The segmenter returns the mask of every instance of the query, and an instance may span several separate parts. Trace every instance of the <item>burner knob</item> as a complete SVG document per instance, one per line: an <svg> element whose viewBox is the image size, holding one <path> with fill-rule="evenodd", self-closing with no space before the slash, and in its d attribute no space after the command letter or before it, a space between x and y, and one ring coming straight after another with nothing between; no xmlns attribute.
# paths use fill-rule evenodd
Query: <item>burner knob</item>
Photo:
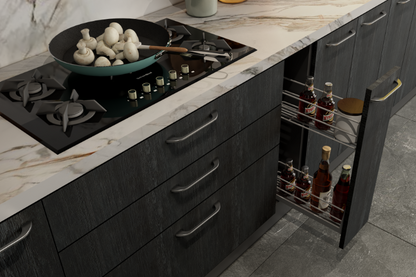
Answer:
<svg viewBox="0 0 416 277"><path fill-rule="evenodd" d="M135 89L132 89L128 90L128 98L131 100L136 100L137 98L137 93Z"/></svg>
<svg viewBox="0 0 416 277"><path fill-rule="evenodd" d="M182 64L181 67L181 72L184 74L189 74L189 68L188 64Z"/></svg>
<svg viewBox="0 0 416 277"><path fill-rule="evenodd" d="M147 82L142 84L142 88L144 93L150 93L151 91L151 87L150 83Z"/></svg>
<svg viewBox="0 0 416 277"><path fill-rule="evenodd" d="M169 72L169 76L170 80L177 80L177 74L176 70L170 70Z"/></svg>
<svg viewBox="0 0 416 277"><path fill-rule="evenodd" d="M157 76L156 78L156 82L157 86L164 86L164 80L163 76Z"/></svg>

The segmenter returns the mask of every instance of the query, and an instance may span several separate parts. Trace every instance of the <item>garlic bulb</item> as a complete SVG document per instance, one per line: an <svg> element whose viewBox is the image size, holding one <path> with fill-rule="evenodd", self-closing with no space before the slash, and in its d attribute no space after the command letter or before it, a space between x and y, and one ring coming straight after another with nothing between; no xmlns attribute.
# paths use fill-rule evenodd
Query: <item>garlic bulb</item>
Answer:
<svg viewBox="0 0 416 277"><path fill-rule="evenodd" d="M77 44L78 51L74 52L73 57L76 63L82 65L87 65L91 64L94 60L95 56L92 50L86 47L86 46L85 42L81 41Z"/></svg>

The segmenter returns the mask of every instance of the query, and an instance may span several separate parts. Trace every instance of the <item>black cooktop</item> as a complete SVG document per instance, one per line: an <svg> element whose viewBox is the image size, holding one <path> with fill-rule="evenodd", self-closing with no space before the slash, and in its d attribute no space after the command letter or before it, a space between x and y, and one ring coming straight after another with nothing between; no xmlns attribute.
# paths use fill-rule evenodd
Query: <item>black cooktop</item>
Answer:
<svg viewBox="0 0 416 277"><path fill-rule="evenodd" d="M142 70L123 75L108 77L98 77L82 75L68 71L55 62L47 64L4 81L0 83L0 115L53 151L58 154L92 136L186 87L255 51L255 49L215 35L171 20L166 19L156 23L169 28L173 42L171 46L180 46L196 50L183 54L164 52L156 63Z"/></svg>

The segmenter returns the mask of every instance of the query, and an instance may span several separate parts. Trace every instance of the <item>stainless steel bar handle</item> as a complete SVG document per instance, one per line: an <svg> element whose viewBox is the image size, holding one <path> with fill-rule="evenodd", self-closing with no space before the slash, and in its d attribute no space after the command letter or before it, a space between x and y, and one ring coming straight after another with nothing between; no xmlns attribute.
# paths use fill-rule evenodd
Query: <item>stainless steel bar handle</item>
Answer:
<svg viewBox="0 0 416 277"><path fill-rule="evenodd" d="M400 79L395 80L396 84L397 83L396 87L383 97L379 98L373 98L372 97L371 102L380 102L384 101L388 98L399 89L402 85L402 83Z"/></svg>
<svg viewBox="0 0 416 277"><path fill-rule="evenodd" d="M190 230L186 231L181 231L176 234L176 237L185 237L190 235L200 228L202 226L219 212L221 208L221 206L220 202L218 202L214 205L215 209L214 212L204 220L200 223Z"/></svg>
<svg viewBox="0 0 416 277"><path fill-rule="evenodd" d="M171 191L173 193L178 193L186 191L194 186L199 182L212 173L219 167L219 159L215 159L212 163L213 163L213 167L210 170L200 177L198 179L187 186L178 186L174 187Z"/></svg>
<svg viewBox="0 0 416 277"><path fill-rule="evenodd" d="M0 253L4 252L6 250L19 242L24 239L28 236L32 228L32 222L27 222L22 228L20 235L15 239L11 242L0 248Z"/></svg>
<svg viewBox="0 0 416 277"><path fill-rule="evenodd" d="M350 30L350 32L351 34L347 37L340 41L336 43L329 43L325 45L328 47L334 47L338 46L354 36L355 36L356 32L355 30Z"/></svg>
<svg viewBox="0 0 416 277"><path fill-rule="evenodd" d="M214 122L218 119L218 113L219 112L215 111L210 114L210 115L212 118L206 123L202 125L193 131L189 133L186 135L179 137L173 137L167 140L166 139L166 143L172 144L174 143L178 143L183 141L200 131Z"/></svg>
<svg viewBox="0 0 416 277"><path fill-rule="evenodd" d="M378 18L373 21L365 23L362 23L362 26L368 26L372 25L386 16L388 14L384 11L383 11L379 14L381 14Z"/></svg>
<svg viewBox="0 0 416 277"><path fill-rule="evenodd" d="M411 1L409 0L405 0L407 1L398 1L397 4L405 4Z"/></svg>

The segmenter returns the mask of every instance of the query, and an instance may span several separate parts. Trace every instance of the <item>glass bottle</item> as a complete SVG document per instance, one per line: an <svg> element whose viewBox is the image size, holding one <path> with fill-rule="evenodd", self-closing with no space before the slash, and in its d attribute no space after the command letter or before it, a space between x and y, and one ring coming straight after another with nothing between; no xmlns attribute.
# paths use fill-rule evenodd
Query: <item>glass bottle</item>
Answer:
<svg viewBox="0 0 416 277"><path fill-rule="evenodd" d="M301 93L299 98L306 101L310 102L311 104L308 104L302 101L299 101L298 111L303 114L306 114L304 115L298 114L297 117L300 121L307 123L311 122L314 117L315 117L316 111L316 106L312 105L312 104L316 104L316 95L314 91L314 77L310 76L308 76L305 84L305 88L303 92Z"/></svg>
<svg viewBox="0 0 416 277"><path fill-rule="evenodd" d="M295 201L299 204L304 204L310 200L310 195L311 183L309 179L309 167L307 166L303 166L301 170L302 170L302 174L301 172L296 180L296 183L295 196L301 198L304 202L303 202L295 197ZM303 191L299 189L303 189L305 191Z"/></svg>
<svg viewBox="0 0 416 277"><path fill-rule="evenodd" d="M329 146L322 146L322 158L318 170L314 173L312 186L311 193L311 197L310 202L312 211L317 213L321 213L320 209L324 211L328 209L329 204L315 197L316 196L326 201L328 201L331 188L332 176L329 170L329 160L331 149ZM315 207L319 208L320 210L316 209Z"/></svg>
<svg viewBox="0 0 416 277"><path fill-rule="evenodd" d="M289 159L286 163L285 169L283 171L281 175L281 179L284 179L280 181L280 188L288 192L288 193L279 190L279 195L286 197L293 193L295 189L295 184L296 178L293 167L293 160Z"/></svg>
<svg viewBox="0 0 416 277"><path fill-rule="evenodd" d="M322 96L318 101L318 107L316 117L317 120L321 120L327 124L332 125L334 117L335 102L332 98L332 87L333 87L332 83L328 82L326 82L324 92ZM330 126L325 125L318 121L315 121L315 125L318 129L322 130L326 130L330 129ZM321 107L331 111L331 112L318 108Z"/></svg>
<svg viewBox="0 0 416 277"><path fill-rule="evenodd" d="M339 179L333 190L332 205L342 209L345 211L348 195L350 185L351 165L344 165ZM332 220L338 223L340 223L342 219L344 212L333 207L332 206L330 214L335 217L331 217Z"/></svg>

